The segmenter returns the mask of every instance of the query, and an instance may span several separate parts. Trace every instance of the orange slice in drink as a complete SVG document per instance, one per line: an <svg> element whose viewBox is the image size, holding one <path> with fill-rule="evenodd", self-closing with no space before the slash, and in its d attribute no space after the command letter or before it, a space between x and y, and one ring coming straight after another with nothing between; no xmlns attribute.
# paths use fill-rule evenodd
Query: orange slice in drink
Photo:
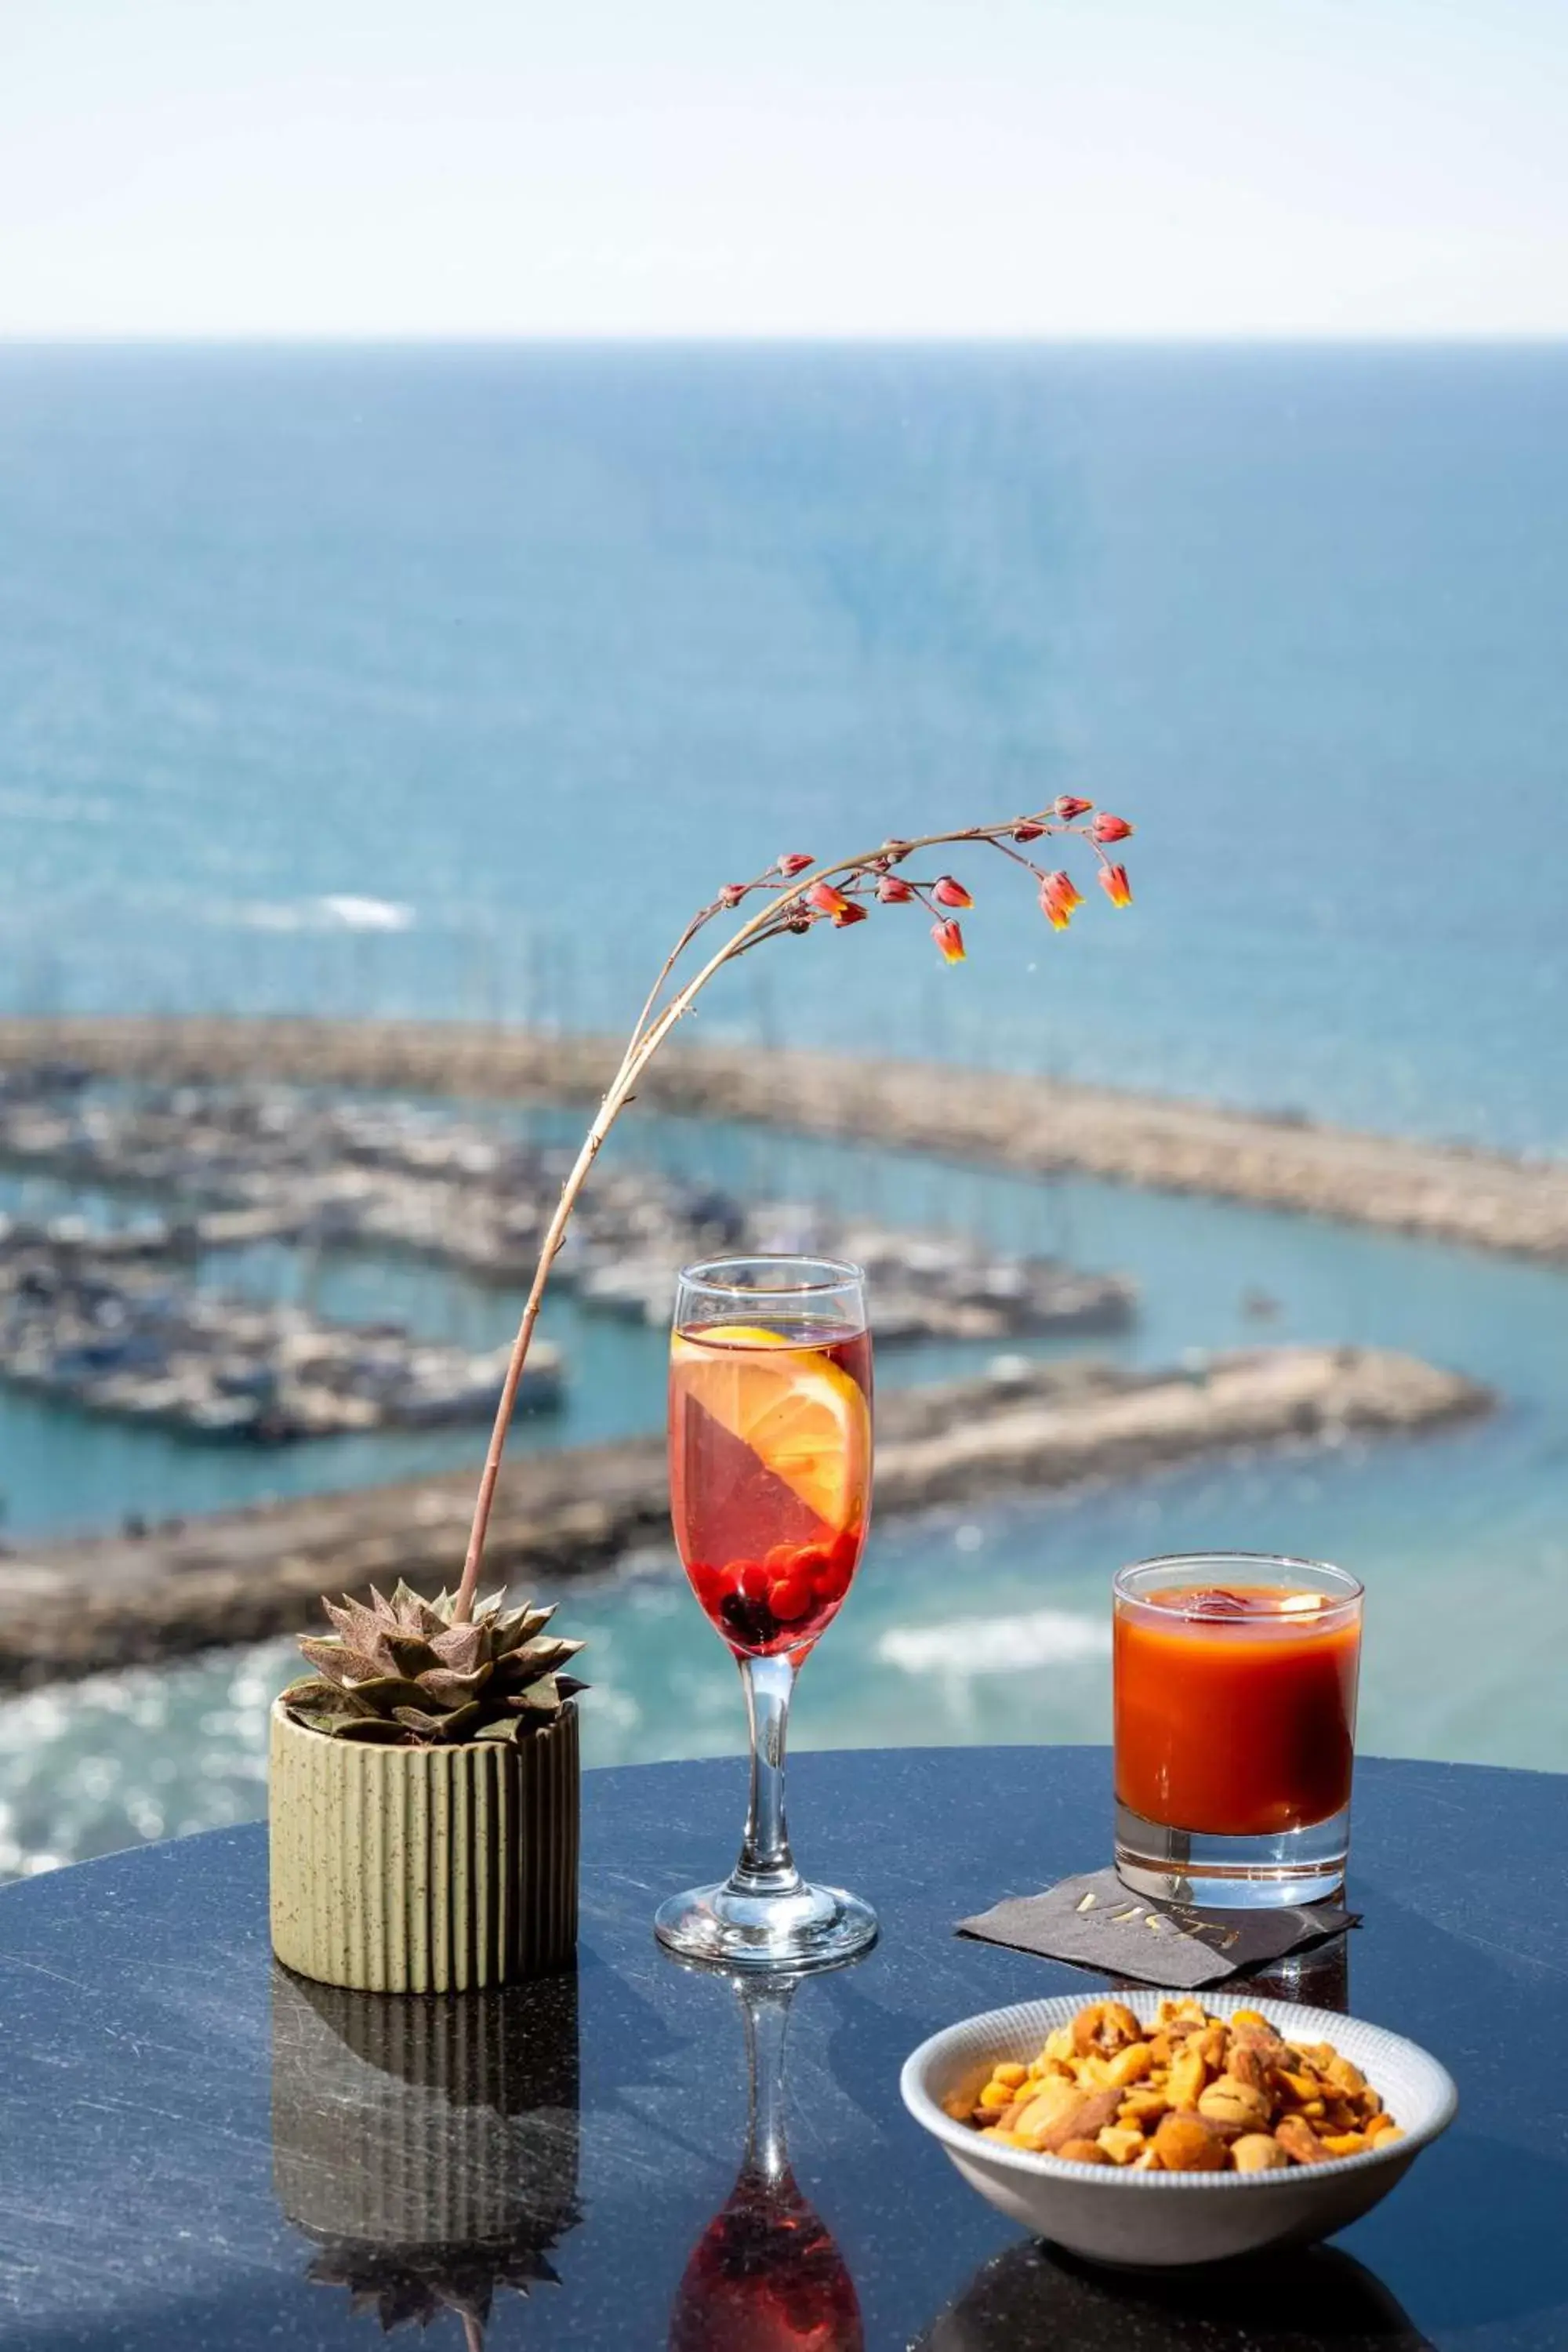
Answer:
<svg viewBox="0 0 1568 2352"><path fill-rule="evenodd" d="M675 1334L671 1361L683 1391L781 1481L830 1529L841 1532L863 1513L870 1446L870 1415L867 1399L854 1379L823 1351L799 1345L762 1327L723 1325L705 1328L700 1339Z"/></svg>

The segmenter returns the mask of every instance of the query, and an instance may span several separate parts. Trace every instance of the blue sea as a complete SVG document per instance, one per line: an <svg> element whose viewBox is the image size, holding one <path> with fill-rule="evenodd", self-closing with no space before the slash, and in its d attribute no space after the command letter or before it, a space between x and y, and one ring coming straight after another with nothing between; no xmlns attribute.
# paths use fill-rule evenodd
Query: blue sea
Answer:
<svg viewBox="0 0 1568 2352"><path fill-rule="evenodd" d="M1080 792L1135 819L1132 913L1095 903L1058 939L1002 863L964 861L971 961L947 971L905 909L752 958L705 1000L708 1032L1027 1067L1549 1154L1567 1149L1568 350L34 349L0 350L0 1004L496 1016L593 1029L621 1026L691 906L787 847L827 855ZM1368 1575L1367 1745L1568 1767L1559 1665L1568 1634L1568 1274L1260 1213L1067 1181L1045 1186L633 1116L620 1147L769 1189L859 1200L1136 1273L1146 1313L1128 1349L1150 1362L1243 1339L1248 1285L1282 1301L1276 1332L1404 1344L1495 1381L1505 1402L1489 1425L1423 1444L1215 1466L1089 1496L889 1527L800 1699L803 1738L1093 1737L1105 1725L1104 1576L1131 1553L1219 1541L1327 1551ZM270 1650L0 1706L0 1865L19 1868L255 1808L260 1717L283 1656ZM13 1532L205 1507L279 1486L353 1483L472 1452L468 1439L363 1440L259 1460L98 1425L0 1394L0 1474ZM594 1752L606 1759L736 1745L732 1675L661 1558L571 1604L595 1642ZM583 1324L560 1302L553 1325L579 1363L568 1437L654 1425L659 1412L658 1337ZM479 1339L511 1306L414 1268L358 1260L316 1272L322 1302ZM291 1268L263 1258L244 1278L286 1290Z"/></svg>
<svg viewBox="0 0 1568 2352"><path fill-rule="evenodd" d="M0 352L0 992L14 1003L489 1013L619 1027L684 914L715 885L794 846L823 855L1079 791L1135 819L1136 923L1095 911L1059 940L1001 864L970 867L972 964L947 973L909 914L742 970L702 1017L716 1027L990 1058L1396 1128L1556 1150L1568 1142L1568 1056L1552 1049L1564 992L1563 805L1568 773L1568 350L8 349Z"/></svg>

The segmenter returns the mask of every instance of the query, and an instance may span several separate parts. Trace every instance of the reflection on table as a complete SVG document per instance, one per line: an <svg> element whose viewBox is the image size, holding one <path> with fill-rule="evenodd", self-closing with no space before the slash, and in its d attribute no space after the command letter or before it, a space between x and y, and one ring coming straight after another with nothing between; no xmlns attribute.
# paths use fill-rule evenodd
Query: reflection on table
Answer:
<svg viewBox="0 0 1568 2352"><path fill-rule="evenodd" d="M308 1983L274 1964L271 1987L273 2185L286 2217L319 2246L306 2273L314 2283L347 2288L353 2305L390 2330L406 2323L424 2326L444 2309L458 2314L470 2352L482 2346L495 2293L557 2283L548 2254L578 2222L579 2076L577 1980L574 1972L502 1990L430 2000L359 1993Z"/></svg>
<svg viewBox="0 0 1568 2352"><path fill-rule="evenodd" d="M919 2352L1319 2352L1326 2342L1346 2352L1432 2352L1428 2342L1373 2274L1342 2252L1320 2247L1181 2273L1109 2272L1077 2263L1038 2243L1012 2246L985 2265L920 2342Z"/></svg>
<svg viewBox="0 0 1568 2352"><path fill-rule="evenodd" d="M745 2039L748 2089L747 2127L742 2159L731 2195L705 2230L688 2262L675 2301L669 2333L669 2352L864 2352L864 2330L854 2283L834 2238L797 2186L791 2167L784 2129L784 2053L789 2011L802 1981L784 1975L734 1979Z"/></svg>

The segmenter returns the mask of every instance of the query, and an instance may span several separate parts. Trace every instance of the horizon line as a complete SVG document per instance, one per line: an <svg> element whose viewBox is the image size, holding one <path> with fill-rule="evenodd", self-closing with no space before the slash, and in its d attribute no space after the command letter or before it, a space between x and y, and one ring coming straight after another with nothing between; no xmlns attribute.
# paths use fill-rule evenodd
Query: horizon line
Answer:
<svg viewBox="0 0 1568 2352"><path fill-rule="evenodd" d="M300 329L247 329L211 333L185 330L9 329L0 324L0 351L113 348L229 350L258 349L389 350L663 349L996 350L1215 349L1513 350L1568 348L1568 329L1523 329L1501 332L1462 330L1346 331L1324 330L1200 330L1182 333L1125 330L1089 332L1009 331L859 332L803 330L731 332L717 330L430 331L412 328L344 333Z"/></svg>

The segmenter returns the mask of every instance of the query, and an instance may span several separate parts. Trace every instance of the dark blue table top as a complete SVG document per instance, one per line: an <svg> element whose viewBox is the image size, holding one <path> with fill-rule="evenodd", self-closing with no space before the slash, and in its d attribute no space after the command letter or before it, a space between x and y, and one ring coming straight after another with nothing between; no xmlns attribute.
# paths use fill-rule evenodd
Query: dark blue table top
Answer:
<svg viewBox="0 0 1568 2352"><path fill-rule="evenodd" d="M792 1766L792 1822L804 1866L867 1894L883 1917L883 1942L860 1966L800 1984L789 2016L784 2084L795 2191L773 2213L729 2210L748 2123L744 2022L733 1988L661 1956L648 1925L660 1895L729 1865L744 1798L739 1762L662 1766L586 1776L582 1953L576 1977L467 2001L378 2001L304 1986L275 1968L267 1942L264 1832L251 1827L135 1852L0 1891L0 2347L368 2348L385 2324L433 2319L427 2343L695 2352L1031 2352L1031 2347L1290 2352L1301 2346L1568 2347L1568 1778L1372 1760L1359 1767L1352 1895L1366 1925L1312 1962L1302 1997L1348 2005L1431 2046L1460 2084L1460 2121L1382 2208L1328 2249L1168 2284L1077 2268L1030 2244L973 2195L899 2105L899 2063L929 2031L980 2008L1095 1982L1071 1970L952 1937L957 1917L1105 1858L1110 1774L1105 1750L1016 1748L809 1754Z"/></svg>

